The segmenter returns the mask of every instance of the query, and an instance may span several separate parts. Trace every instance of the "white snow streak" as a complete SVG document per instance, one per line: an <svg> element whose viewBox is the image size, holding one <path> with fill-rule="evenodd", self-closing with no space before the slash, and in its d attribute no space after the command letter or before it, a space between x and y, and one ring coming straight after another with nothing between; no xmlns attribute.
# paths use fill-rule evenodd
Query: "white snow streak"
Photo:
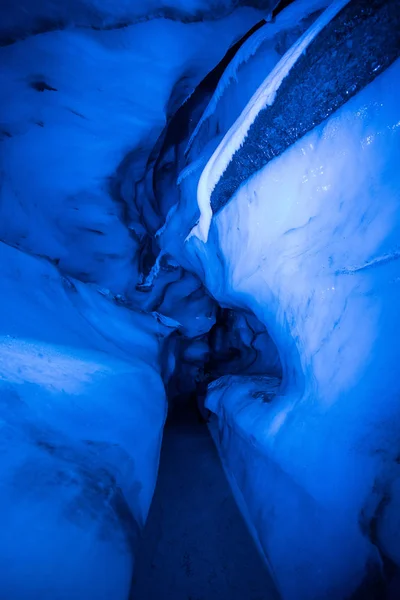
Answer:
<svg viewBox="0 0 400 600"><path fill-rule="evenodd" d="M251 126L259 112L265 107L273 104L276 94L282 82L298 59L324 27L328 24L350 0L335 0L303 35L299 38L282 58L253 96L235 123L227 133L208 162L200 178L197 191L197 200L200 212L200 220L192 230L187 239L194 235L206 244L212 217L212 212L210 200L214 188L226 169L234 154L241 146Z"/></svg>
<svg viewBox="0 0 400 600"><path fill-rule="evenodd" d="M312 13L325 7L329 4L329 0L301 0L290 5L279 15L279 17L276 22L271 24L269 23L258 30L247 40L244 43L225 70L210 101L189 140L185 153L187 155L190 151L193 142L205 121L213 115L224 92L232 80L236 79L238 70L242 64L247 62L251 57L255 55L261 45L266 41L273 38L281 31L294 26L300 21Z"/></svg>

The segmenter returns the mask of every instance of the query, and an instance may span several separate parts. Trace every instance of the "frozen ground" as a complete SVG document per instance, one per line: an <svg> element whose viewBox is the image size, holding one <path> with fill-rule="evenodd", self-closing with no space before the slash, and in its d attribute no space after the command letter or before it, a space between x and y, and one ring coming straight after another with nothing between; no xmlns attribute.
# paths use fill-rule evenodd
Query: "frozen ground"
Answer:
<svg viewBox="0 0 400 600"><path fill-rule="evenodd" d="M131 600L162 600L169 598L176 600L276 600L278 596L273 583L240 514L225 476L215 447L205 424L198 422L195 412L181 410L171 420L167 421L161 454L159 474L155 493L138 558Z"/></svg>

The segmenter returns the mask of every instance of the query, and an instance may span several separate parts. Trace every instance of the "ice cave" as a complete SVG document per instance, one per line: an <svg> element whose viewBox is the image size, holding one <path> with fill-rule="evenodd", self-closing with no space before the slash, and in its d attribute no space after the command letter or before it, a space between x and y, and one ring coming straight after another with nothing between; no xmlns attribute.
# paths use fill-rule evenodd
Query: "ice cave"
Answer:
<svg viewBox="0 0 400 600"><path fill-rule="evenodd" d="M400 600L400 0L0 0L0 600Z"/></svg>

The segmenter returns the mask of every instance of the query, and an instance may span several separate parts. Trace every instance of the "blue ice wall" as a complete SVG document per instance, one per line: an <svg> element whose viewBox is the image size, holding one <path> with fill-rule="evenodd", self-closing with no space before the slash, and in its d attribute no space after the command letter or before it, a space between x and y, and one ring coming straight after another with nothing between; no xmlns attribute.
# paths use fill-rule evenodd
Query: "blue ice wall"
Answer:
<svg viewBox="0 0 400 600"><path fill-rule="evenodd" d="M2 532L0 543L0 588L2 597L17 600L31 598L127 598L139 533L147 514L154 487L166 407L165 393L158 363L163 341L172 331L154 317L123 308L102 295L94 288L62 276L53 265L0 243L1 306L0 317L0 409L1 431L0 525Z"/></svg>
<svg viewBox="0 0 400 600"><path fill-rule="evenodd" d="M399 359L399 190L399 85L400 69L396 3L376 3L374 9L359 2L334 2L284 55L241 110L233 103L230 115L223 93L206 113L189 146L186 165L178 178L179 192L163 233L162 248L190 264L219 303L249 309L265 324L279 351L284 379L226 376L210 386L207 405L218 417L216 440L234 490L284 599L294 600L397 597L396 578L392 578L399 564L399 403L398 363ZM277 98L287 110L277 114L283 132L296 109L296 92L279 97L290 75L293 85L301 82L303 57L313 66L313 48L318 48L318 60L326 61L320 78L310 90L310 101L320 96L320 86L330 92L342 89L332 64L342 41L352 51L355 86L332 110L263 166L257 163L258 152L275 145L267 127ZM253 55L246 54L246 65L230 83L233 97L241 98L241 88L258 77L261 55L274 63L278 41L290 29L288 17L296 4L275 20L275 44L259 45ZM395 26L384 49L386 68L379 62L370 80L357 79L372 56L374 44ZM224 179L229 167L231 182L235 168L242 172L217 214L212 196L218 189L225 194ZM370 18L364 45L355 45L356 12ZM262 110L266 115L262 136L255 123ZM218 123L233 122L231 129L218 133ZM345 9L354 16L339 27ZM329 23L337 38L332 47L329 41ZM298 113L299 125L310 116ZM370 52L362 68L355 65ZM349 61L342 71L349 78Z"/></svg>
<svg viewBox="0 0 400 600"><path fill-rule="evenodd" d="M138 189L150 155L170 115L223 56L229 46L263 16L262 11L218 3L222 11L212 22L212 6L204 2L106 2L94 0L63 2L46 1L13 3L0 1L0 411L1 438L0 483L0 597L12 600L101 600L122 600L128 598L139 534L147 515L155 483L166 405L165 383L173 372L175 357L169 338L176 330L191 339L202 335L213 326L215 305L195 275L185 272L179 263L158 261L163 273L154 284L147 282L155 256L151 232L163 220ZM192 295L189 309L185 298Z"/></svg>
<svg viewBox="0 0 400 600"><path fill-rule="evenodd" d="M168 138L172 115L236 40L270 12L275 3L234 10L231 2L157 0L141 3L82 0L61 4L48 0L15 3L1 1L0 50L0 422L1 426L0 529L0 595L13 600L122 599L128 597L138 539L153 494L166 409L166 386L187 392L208 356L215 354L217 380L208 387L207 406L215 415L212 431L235 495L284 600L397 599L396 574L399 564L399 329L399 109L398 8L393 0L297 0L246 40L211 93L195 96L181 132ZM217 303L234 313L230 328L217 330ZM242 352L238 360L221 361L228 345Z"/></svg>

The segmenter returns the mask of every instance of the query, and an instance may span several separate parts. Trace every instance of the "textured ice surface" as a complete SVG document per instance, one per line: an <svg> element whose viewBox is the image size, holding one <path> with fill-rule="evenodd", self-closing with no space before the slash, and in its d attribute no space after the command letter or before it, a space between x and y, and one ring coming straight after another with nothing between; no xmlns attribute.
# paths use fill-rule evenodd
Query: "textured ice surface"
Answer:
<svg viewBox="0 0 400 600"><path fill-rule="evenodd" d="M234 125L225 136L203 171L198 186L197 197L201 215L199 223L193 231L202 241L207 241L212 214L210 198L216 184L228 165L232 156L240 147L259 111L267 105L271 105L274 101L276 93L283 80L288 74L295 63L322 29L330 22L349 0L335 0L290 49L279 62L256 92Z"/></svg>
<svg viewBox="0 0 400 600"><path fill-rule="evenodd" d="M378 509L383 498L391 496L392 481L398 478L397 446L399 421L397 372L399 320L398 311L400 273L398 259L399 213L399 115L396 94L400 73L398 61L324 124L318 127L252 178L216 218L215 232L209 244L223 254L225 286L247 303L270 330L280 352L285 374L283 388L270 403L252 401L247 382L231 381L211 393L208 406L220 415L221 449L241 490L285 598L343 598L362 581L368 562L380 564L379 539L371 538L370 522L383 517ZM398 543L384 523L385 551L396 562ZM398 494L394 498L396 509L390 508L394 533L397 527ZM220 292L209 279L211 290Z"/></svg>
<svg viewBox="0 0 400 600"><path fill-rule="evenodd" d="M251 6L263 10L264 14L270 14L277 3L276 0L243 0L239 2L232 0L145 0L133 2L129 0L68 0L68 2L59 2L55 0L36 0L33 6L31 0L19 0L17 4L11 0L0 0L0 9L2 16L0 27L0 45L8 45L32 35L76 26L82 28L100 30L122 29L134 23L161 18L188 23L219 19L230 14L239 6Z"/></svg>
<svg viewBox="0 0 400 600"><path fill-rule="evenodd" d="M228 47L260 18L259 10L244 8L233 11L229 2L219 5L226 18L207 23L210 7L203 2L150 2L146 3L81 1L62 3L44 0L29 5L22 0L16 4L0 1L0 242L0 416L2 465L0 481L0 596L12 600L122 599L128 596L137 543L153 493L166 408L164 387L175 371L174 332L179 330L179 339L194 338L187 350L189 360L199 359L200 338L215 322L215 302L206 294L199 279L160 252L150 234L162 225L163 213L152 207L150 190L143 183L146 164L167 120L225 53Z"/></svg>
<svg viewBox="0 0 400 600"><path fill-rule="evenodd" d="M321 32L297 61L296 69L292 69L280 86L272 105L264 108L258 113L247 135L212 192L211 205L214 213L226 204L235 191L244 181L329 116L382 72L400 56L400 12L397 0L352 0Z"/></svg>
<svg viewBox="0 0 400 600"><path fill-rule="evenodd" d="M232 81L238 81L239 73L245 64L258 53L260 47L269 42L270 46L269 56L262 53L262 60L259 66L260 75L263 80L263 73L268 73L275 65L279 58L279 54L275 51L277 35L294 28L295 24L299 23L313 13L325 8L329 4L329 0L299 0L289 5L279 16L274 23L268 23L258 30L243 44L225 70L212 97L203 113L190 138L186 150L186 155L190 150L193 142L198 135L202 126L215 112L218 107L221 114L221 99ZM240 86L236 86L235 95L244 88L248 86L252 76L244 77L240 75ZM233 110L225 110L225 116L230 117ZM252 71L254 71L254 61L252 61Z"/></svg>
<svg viewBox="0 0 400 600"><path fill-rule="evenodd" d="M139 555L131 600L152 600L168 598L176 600L187 600L191 598L209 600L278 600L277 592L242 520L221 466L216 450L204 424L199 423L194 410L192 417L186 406L186 412L181 410L167 422L161 455L159 476L153 501L144 533L142 551Z"/></svg>
<svg viewBox="0 0 400 600"><path fill-rule="evenodd" d="M298 11L307 10L301 1L281 13L276 22L245 45L225 75L184 157L193 121L164 144L162 129L179 105L223 55L227 47L261 17L258 11L243 8L221 21L203 22L205 3L171 2L172 13L137 24L120 22L125 13L136 20L136 5L75 2L72 22L64 23L62 6L53 14L54 3L40 2L34 21L10 11L8 46L2 47L0 75L1 143L0 238L0 278L2 298L0 317L0 413L2 468L0 483L0 588L6 599L123 599L128 593L138 532L145 518L154 486L165 407L164 383L188 392L208 355L219 355L218 373L244 370L251 376L225 375L210 387L208 405L219 421L215 439L243 511L285 600L345 600L360 586L380 585L389 565L399 564L398 340L399 336L399 95L400 65L397 61L371 83L322 123L289 145L265 166L250 158L246 178L236 178L231 200L202 231L206 245L194 236L184 241L198 218L197 183L203 169L201 210L206 209L227 165L237 166L235 155L248 142L260 150L260 140L251 136L252 124L301 61L308 42L346 1L336 3L301 37L308 22L298 25ZM216 328L216 301L235 310L234 329ZM197 115L210 97L202 96L192 113ZM288 108L295 114L292 88ZM324 3L310 2L313 12ZM168 6L154 1L153 10Z"/></svg>
<svg viewBox="0 0 400 600"><path fill-rule="evenodd" d="M214 297L223 304L249 309L265 324L279 350L284 376L280 389L252 378L226 378L212 385L207 405L219 416L219 447L243 508L258 538L284 598L296 600L348 598L358 587L363 598L368 588L375 589L375 597L382 597L383 564L398 563L398 437L399 421L398 402L399 270L399 152L400 118L398 107L400 64L398 60L331 116L252 176L214 218L206 245L193 236L183 244L182 221L190 226L197 214L193 202L199 175L195 170L181 182L181 199L162 237L169 252L192 265ZM229 147L227 156L221 155L222 162L232 159Z"/></svg>

